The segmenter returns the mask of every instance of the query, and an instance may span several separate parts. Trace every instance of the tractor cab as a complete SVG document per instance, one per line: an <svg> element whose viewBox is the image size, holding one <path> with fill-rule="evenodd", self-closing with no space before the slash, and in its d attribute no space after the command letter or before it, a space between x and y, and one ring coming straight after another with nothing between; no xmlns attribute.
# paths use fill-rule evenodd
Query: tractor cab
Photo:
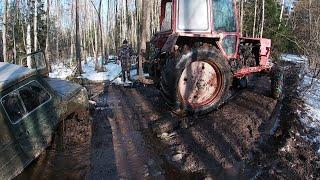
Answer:
<svg viewBox="0 0 320 180"><path fill-rule="evenodd" d="M160 30L160 34L176 34L184 36L195 37L212 38L218 40L218 47L223 50L224 55L229 58L235 58L239 41L240 35L238 26L236 4L235 0L163 0L161 4Z"/></svg>

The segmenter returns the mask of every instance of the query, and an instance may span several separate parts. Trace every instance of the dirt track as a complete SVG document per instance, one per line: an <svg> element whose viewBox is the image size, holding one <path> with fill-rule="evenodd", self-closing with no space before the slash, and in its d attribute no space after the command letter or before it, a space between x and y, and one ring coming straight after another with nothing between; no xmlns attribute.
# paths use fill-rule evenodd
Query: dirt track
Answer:
<svg viewBox="0 0 320 180"><path fill-rule="evenodd" d="M44 155L18 178L52 178L63 177L71 179L120 179L146 179L150 178L167 179L188 178L192 179L213 178L251 178L255 179L264 177L277 178L319 178L320 166L319 158L315 156L310 145L293 135L297 132L298 125L295 121L293 112L295 100L290 96L285 97L283 107L272 99L268 97L269 87L267 79L258 77L247 90L243 90L226 104L219 109L204 117L198 117L180 118L170 112L156 88L152 86L137 85L133 88L97 85L89 87L90 92L97 95L93 100L97 103L95 108L91 111L89 119L80 120L76 117L72 117L61 126L53 146L47 150ZM277 129L277 117L281 120ZM290 79L294 84L294 79Z"/></svg>

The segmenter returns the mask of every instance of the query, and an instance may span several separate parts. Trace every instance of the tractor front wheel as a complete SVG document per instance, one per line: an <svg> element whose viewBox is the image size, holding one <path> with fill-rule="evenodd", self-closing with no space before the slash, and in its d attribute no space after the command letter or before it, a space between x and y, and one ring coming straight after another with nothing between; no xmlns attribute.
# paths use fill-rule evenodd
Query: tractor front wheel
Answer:
<svg viewBox="0 0 320 180"><path fill-rule="evenodd" d="M175 107L176 112L183 113L189 112L190 113L201 115L219 107L228 97L229 88L231 84L231 71L226 59L221 54L219 50L213 47L208 48L199 48L192 50L192 51L182 55L176 59L169 59L166 64L162 73L161 81L160 82L163 95L167 99L169 103Z"/></svg>

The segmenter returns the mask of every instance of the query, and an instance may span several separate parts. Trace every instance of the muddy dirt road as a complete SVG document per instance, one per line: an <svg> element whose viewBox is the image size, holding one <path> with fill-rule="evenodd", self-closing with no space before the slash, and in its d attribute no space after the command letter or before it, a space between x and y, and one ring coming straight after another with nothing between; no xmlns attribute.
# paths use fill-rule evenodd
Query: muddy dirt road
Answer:
<svg viewBox="0 0 320 180"><path fill-rule="evenodd" d="M171 113L155 87L138 84L132 88L104 85L91 85L88 89L95 97L96 106L91 110L89 118L82 118L74 116L63 122L59 128L53 144L46 152L21 175L17 179L142 179L200 179L209 178L216 179L259 178L266 177L279 179L283 178L306 179L319 178L320 166L319 158L315 156L309 144L294 136L296 127L292 111L294 99L290 95L284 99L285 105L281 105L269 97L268 80L264 78L256 78L249 88L244 90L219 109L203 117L189 117L181 118Z"/></svg>

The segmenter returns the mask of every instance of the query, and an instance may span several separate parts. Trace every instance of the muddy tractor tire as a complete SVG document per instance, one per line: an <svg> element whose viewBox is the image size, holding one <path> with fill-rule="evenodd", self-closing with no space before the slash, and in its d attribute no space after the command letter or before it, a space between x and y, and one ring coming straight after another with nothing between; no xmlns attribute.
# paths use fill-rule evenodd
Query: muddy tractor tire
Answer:
<svg viewBox="0 0 320 180"><path fill-rule="evenodd" d="M271 94L272 98L277 99L281 99L283 93L284 83L284 73L283 69L280 68L276 66L272 68L270 77L271 81Z"/></svg>
<svg viewBox="0 0 320 180"><path fill-rule="evenodd" d="M222 56L219 50L214 47L202 48L201 47L192 50L188 53L182 54L176 58L168 58L162 72L160 83L162 95L167 101L170 106L173 107L175 112L179 114L187 114L185 113L200 115L205 114L217 108L228 99L229 91L232 81L232 74L226 58Z"/></svg>

